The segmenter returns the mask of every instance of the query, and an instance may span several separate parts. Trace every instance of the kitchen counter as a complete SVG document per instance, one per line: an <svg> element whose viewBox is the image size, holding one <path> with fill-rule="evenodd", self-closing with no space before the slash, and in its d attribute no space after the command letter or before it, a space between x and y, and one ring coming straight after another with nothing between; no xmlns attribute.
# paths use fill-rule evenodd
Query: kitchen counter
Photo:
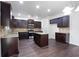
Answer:
<svg viewBox="0 0 79 59"><path fill-rule="evenodd" d="M58 33L69 34L68 32L55 32Z"/></svg>
<svg viewBox="0 0 79 59"><path fill-rule="evenodd" d="M18 33L11 33L7 34L5 36L5 34L0 36L0 38L9 38L14 37L18 37Z"/></svg>
<svg viewBox="0 0 79 59"><path fill-rule="evenodd" d="M37 34L43 35L48 33L40 32L34 32Z"/></svg>

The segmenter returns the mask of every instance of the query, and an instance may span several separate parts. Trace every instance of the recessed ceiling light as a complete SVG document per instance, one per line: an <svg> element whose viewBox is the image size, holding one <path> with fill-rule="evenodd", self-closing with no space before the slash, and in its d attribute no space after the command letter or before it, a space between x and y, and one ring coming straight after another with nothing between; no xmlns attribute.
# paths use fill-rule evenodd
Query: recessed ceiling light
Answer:
<svg viewBox="0 0 79 59"><path fill-rule="evenodd" d="M38 10L40 6L38 5L36 5L36 7Z"/></svg>
<svg viewBox="0 0 79 59"><path fill-rule="evenodd" d="M76 12L79 11L79 5L75 10Z"/></svg>
<svg viewBox="0 0 79 59"><path fill-rule="evenodd" d="M22 3L23 5L23 1L19 1L21 5Z"/></svg>
<svg viewBox="0 0 79 59"><path fill-rule="evenodd" d="M21 16L20 12L19 14L18 12L18 16Z"/></svg>
<svg viewBox="0 0 79 59"><path fill-rule="evenodd" d="M50 12L52 10L48 9L47 11Z"/></svg>

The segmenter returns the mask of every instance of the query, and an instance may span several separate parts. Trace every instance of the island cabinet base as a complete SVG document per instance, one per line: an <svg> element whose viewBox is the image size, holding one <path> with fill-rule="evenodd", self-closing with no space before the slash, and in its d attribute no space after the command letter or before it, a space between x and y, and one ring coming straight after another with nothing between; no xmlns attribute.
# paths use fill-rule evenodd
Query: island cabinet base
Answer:
<svg viewBox="0 0 79 59"><path fill-rule="evenodd" d="M3 57L7 57L11 56L15 54L18 54L19 53L18 46L18 38L16 37L14 38L2 38L1 41L1 56Z"/></svg>
<svg viewBox="0 0 79 59"><path fill-rule="evenodd" d="M48 46L48 34L37 34L35 33L34 37L34 41L37 45L41 47Z"/></svg>

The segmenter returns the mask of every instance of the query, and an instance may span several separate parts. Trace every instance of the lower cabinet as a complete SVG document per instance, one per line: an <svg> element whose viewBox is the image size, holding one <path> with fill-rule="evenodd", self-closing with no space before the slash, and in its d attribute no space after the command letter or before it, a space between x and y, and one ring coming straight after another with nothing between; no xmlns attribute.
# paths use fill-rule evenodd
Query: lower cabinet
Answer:
<svg viewBox="0 0 79 59"><path fill-rule="evenodd" d="M57 41L63 43L69 43L69 34L67 33L55 33L56 42Z"/></svg>
<svg viewBox="0 0 79 59"><path fill-rule="evenodd" d="M20 41L22 39L29 39L29 33L27 32L18 32L19 37Z"/></svg>
<svg viewBox="0 0 79 59"><path fill-rule="evenodd" d="M35 33L34 37L34 41L38 46L43 47L48 45L48 34L37 34Z"/></svg>
<svg viewBox="0 0 79 59"><path fill-rule="evenodd" d="M13 56L14 54L18 54L19 53L18 46L18 38L16 37L14 38L1 38L1 56L4 57Z"/></svg>

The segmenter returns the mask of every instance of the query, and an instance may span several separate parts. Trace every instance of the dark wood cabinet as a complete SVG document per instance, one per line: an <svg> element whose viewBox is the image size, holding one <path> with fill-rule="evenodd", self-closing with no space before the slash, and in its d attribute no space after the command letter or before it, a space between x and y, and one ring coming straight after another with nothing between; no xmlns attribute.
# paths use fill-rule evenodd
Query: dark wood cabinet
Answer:
<svg viewBox="0 0 79 59"><path fill-rule="evenodd" d="M15 28L27 28L27 21L25 20L13 19L10 21L11 26L10 24L10 27Z"/></svg>
<svg viewBox="0 0 79 59"><path fill-rule="evenodd" d="M63 17L61 17L57 20L59 20L57 23L57 27L63 27Z"/></svg>
<svg viewBox="0 0 79 59"><path fill-rule="evenodd" d="M60 21L58 19L60 18L56 18L51 20L50 19L50 24L56 24Z"/></svg>
<svg viewBox="0 0 79 59"><path fill-rule="evenodd" d="M15 28L25 28L32 29L37 28L41 28L41 22L39 21L35 21L31 19L27 20L23 20L15 19L11 19L10 22L10 27Z"/></svg>
<svg viewBox="0 0 79 59"><path fill-rule="evenodd" d="M27 32L18 32L19 38L20 40L25 39L29 39L29 33Z"/></svg>
<svg viewBox="0 0 79 59"><path fill-rule="evenodd" d="M69 43L69 34L67 33L55 33L56 42L57 41L63 43Z"/></svg>
<svg viewBox="0 0 79 59"><path fill-rule="evenodd" d="M59 20L58 27L69 27L69 16L63 16L65 17L60 17Z"/></svg>
<svg viewBox="0 0 79 59"><path fill-rule="evenodd" d="M34 41L37 45L41 47L48 46L48 34L39 34L35 33L34 36Z"/></svg>
<svg viewBox="0 0 79 59"><path fill-rule="evenodd" d="M69 25L70 19L69 21L70 17L68 16L64 16L63 19L63 26L68 27L69 27Z"/></svg>
<svg viewBox="0 0 79 59"><path fill-rule="evenodd" d="M19 53L18 46L18 37L14 37L12 38L1 38L1 53L2 57L6 57L11 56L15 54L18 54Z"/></svg>
<svg viewBox="0 0 79 59"><path fill-rule="evenodd" d="M34 21L34 28L41 28L41 22L37 21Z"/></svg>
<svg viewBox="0 0 79 59"><path fill-rule="evenodd" d="M29 24L34 24L34 20L32 19L28 19L27 22Z"/></svg>
<svg viewBox="0 0 79 59"><path fill-rule="evenodd" d="M69 27L69 16L67 16L69 15L57 18L50 20L50 24L57 24L58 27Z"/></svg>
<svg viewBox="0 0 79 59"><path fill-rule="evenodd" d="M5 27L5 26L9 25L10 16L10 12L11 6L9 3L4 2L0 2L1 7L0 5L1 12L0 10L1 16L0 15L1 21L1 26Z"/></svg>

